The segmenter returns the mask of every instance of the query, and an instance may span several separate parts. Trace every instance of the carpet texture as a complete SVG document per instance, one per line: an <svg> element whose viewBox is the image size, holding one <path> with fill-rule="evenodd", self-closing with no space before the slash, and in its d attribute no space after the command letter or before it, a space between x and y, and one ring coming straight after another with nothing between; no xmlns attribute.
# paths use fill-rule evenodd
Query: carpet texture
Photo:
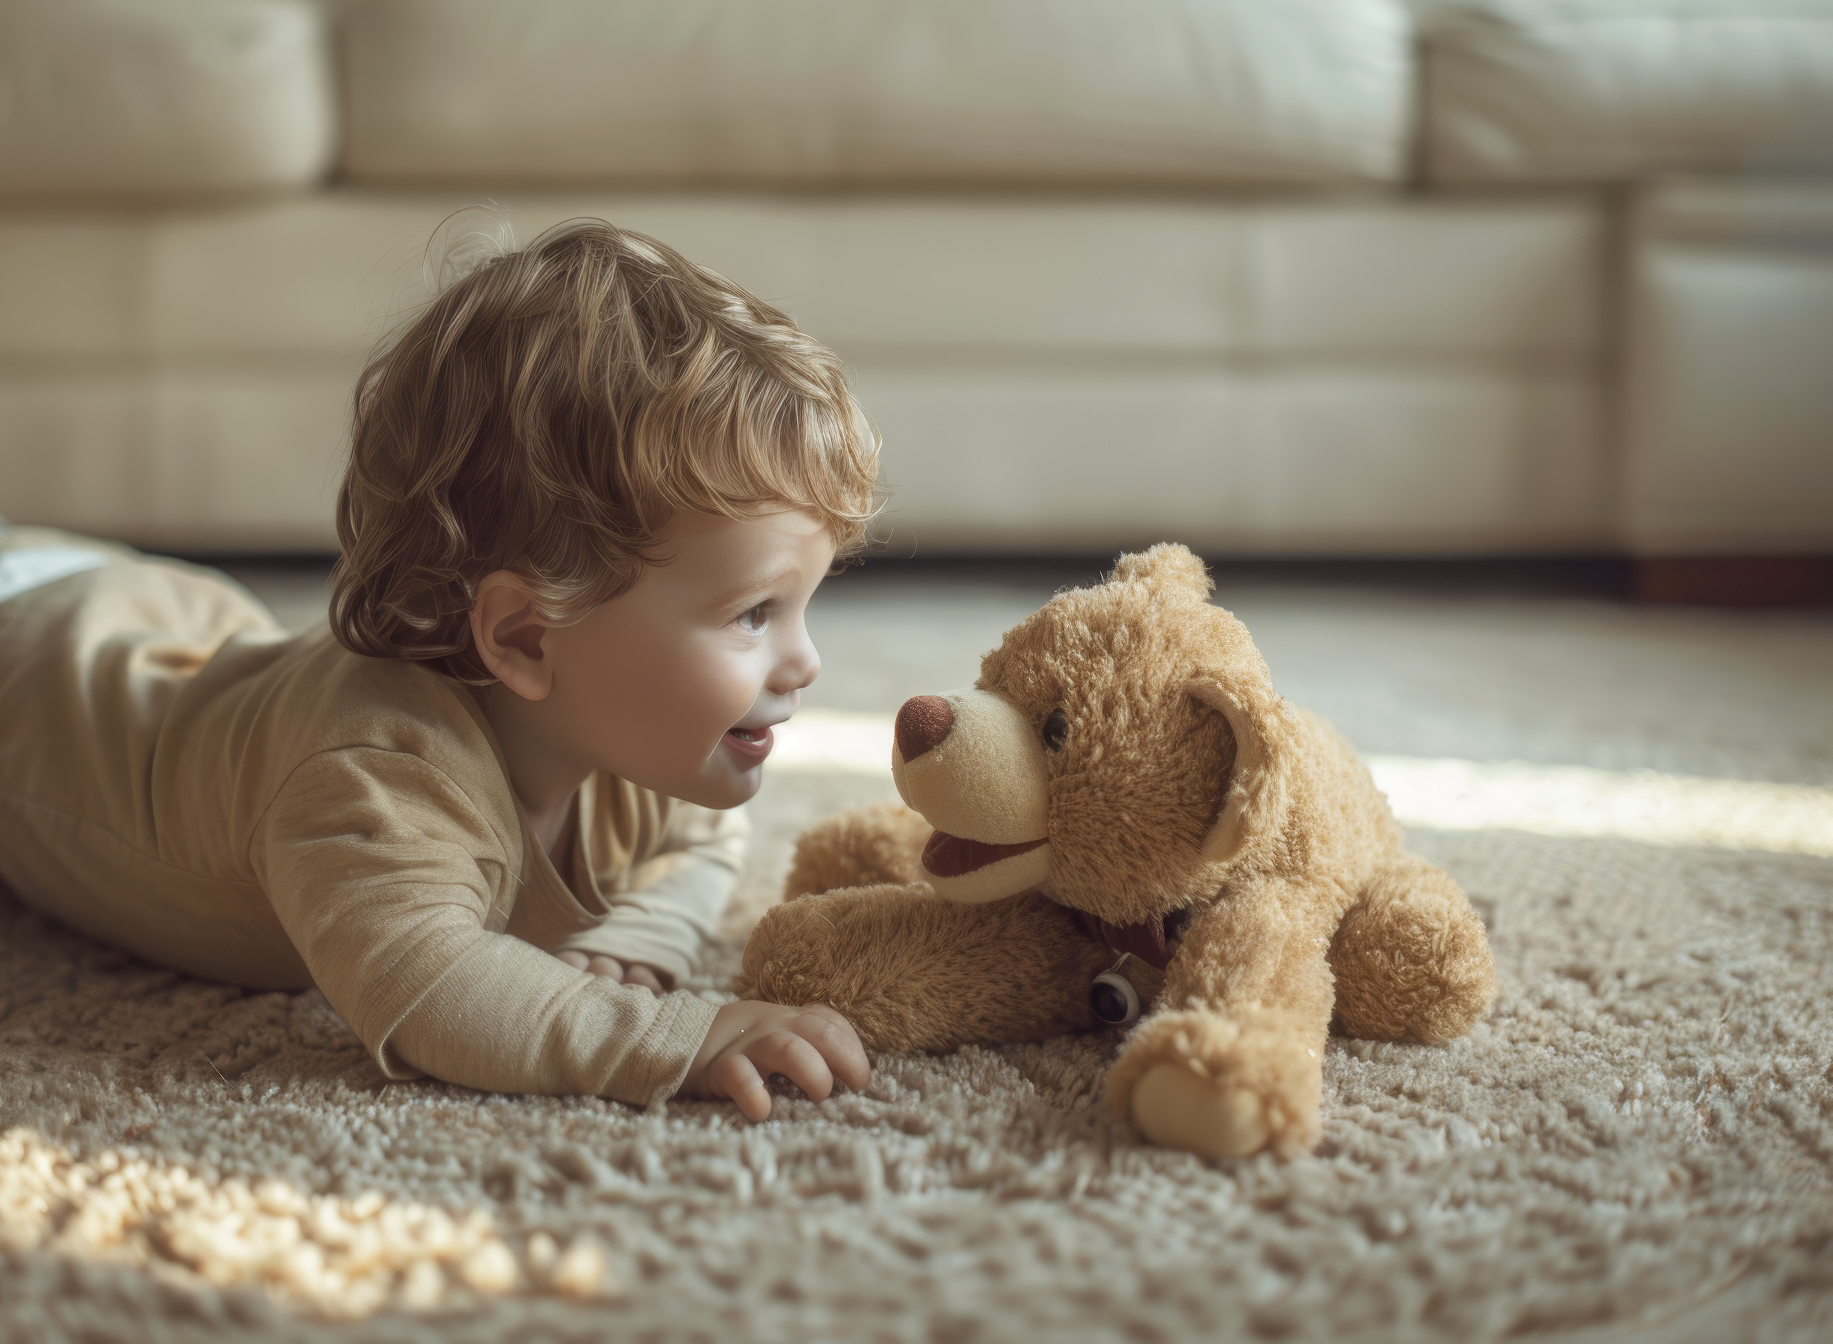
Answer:
<svg viewBox="0 0 1833 1344"><path fill-rule="evenodd" d="M1214 1165L1138 1145L1099 1105L1113 1036L878 1061L870 1087L818 1106L784 1093L770 1122L748 1127L728 1105L672 1103L645 1114L602 1100L492 1096L434 1083L387 1084L318 994L249 993L164 972L64 931L0 894L0 1338L11 1344L58 1340L564 1340L1477 1339L1807 1340L1833 1334L1833 857L1499 829L1412 831L1413 847L1459 877L1490 924L1502 991L1475 1034L1444 1049L1332 1041L1325 1068L1325 1141L1310 1159ZM1683 616L1556 599L1261 590L1236 595L1284 690L1332 715L1364 750L1770 781L1833 793L1833 623L1820 618ZM889 711L902 695L969 682L978 651L1049 591L1042 581L989 588L869 580L842 580L817 614L837 709ZM833 807L888 795L887 779L814 762L776 775L758 802L756 859L698 991L718 996L803 824Z"/></svg>

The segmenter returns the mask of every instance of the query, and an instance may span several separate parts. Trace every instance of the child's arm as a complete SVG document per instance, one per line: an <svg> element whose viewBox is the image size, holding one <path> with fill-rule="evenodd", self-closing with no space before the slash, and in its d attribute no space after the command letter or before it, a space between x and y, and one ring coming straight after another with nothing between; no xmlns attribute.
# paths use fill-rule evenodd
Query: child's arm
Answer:
<svg viewBox="0 0 1833 1344"><path fill-rule="evenodd" d="M691 1070L719 1011L688 993L660 997L580 972L518 938L500 932L508 911L493 908L491 893L516 881L488 880L486 869L509 864L510 844L446 775L412 754L355 747L314 756L299 768L271 804L250 843L255 869L272 906L321 990L391 1078L421 1073L491 1091L601 1095L640 1104L675 1093Z"/></svg>
<svg viewBox="0 0 1833 1344"><path fill-rule="evenodd" d="M456 1084L503 1092L600 1095L641 1105L676 1093L731 1098L750 1119L762 1119L772 1108L762 1077L779 1072L816 1100L828 1096L836 1080L858 1088L869 1078L869 1064L853 1030L841 1015L821 1005L797 1008L741 1000L718 1007L683 992L659 996L574 969L534 945L501 932L509 912L493 903L492 890L513 886L514 876L492 883L487 869L508 867L511 848L451 779L415 755L354 747L313 757L299 768L270 805L250 841L255 870L275 911L318 986L391 1079L427 1074Z"/></svg>
<svg viewBox="0 0 1833 1344"><path fill-rule="evenodd" d="M628 872L600 872L596 878L609 895L612 910L596 926L564 939L552 951L608 956L627 966L651 967L672 985L691 974L727 905L744 855L749 828L742 809L718 811L672 801L650 853L639 853Z"/></svg>

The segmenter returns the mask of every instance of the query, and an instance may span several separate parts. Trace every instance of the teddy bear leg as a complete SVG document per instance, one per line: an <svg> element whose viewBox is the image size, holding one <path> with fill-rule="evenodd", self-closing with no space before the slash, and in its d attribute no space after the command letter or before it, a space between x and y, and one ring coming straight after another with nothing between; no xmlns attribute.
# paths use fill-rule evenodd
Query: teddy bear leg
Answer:
<svg viewBox="0 0 1833 1344"><path fill-rule="evenodd" d="M1336 1024L1346 1034L1365 1039L1443 1043L1467 1032L1492 1000L1495 988L1494 966L1484 927L1461 888L1445 871L1412 855L1400 855L1367 883L1336 931L1328 957L1336 977Z"/></svg>
<svg viewBox="0 0 1833 1344"><path fill-rule="evenodd" d="M1070 912L1041 896L1025 895L978 905L960 905L937 898L926 884L858 888L808 895L771 908L746 943L738 987L740 994L786 1004L825 1003L849 1018L867 1049L875 1052L944 1051L966 1044L1043 1039L1097 1026L1089 1000L1089 987L1113 956L1084 933Z"/></svg>
<svg viewBox="0 0 1833 1344"><path fill-rule="evenodd" d="M1150 1142L1215 1158L1236 1158L1267 1150L1288 1158L1309 1151L1319 1139L1322 1062L1330 1015L1331 975L1314 920L1287 921L1279 899L1247 897L1200 918L1187 935L1159 1001L1168 1005L1135 1028L1109 1076L1110 1102Z"/></svg>
<svg viewBox="0 0 1833 1344"><path fill-rule="evenodd" d="M847 810L817 821L799 836L783 891L786 899L816 892L889 883L906 884L922 881L920 855L933 830L920 815L899 803L882 803Z"/></svg>

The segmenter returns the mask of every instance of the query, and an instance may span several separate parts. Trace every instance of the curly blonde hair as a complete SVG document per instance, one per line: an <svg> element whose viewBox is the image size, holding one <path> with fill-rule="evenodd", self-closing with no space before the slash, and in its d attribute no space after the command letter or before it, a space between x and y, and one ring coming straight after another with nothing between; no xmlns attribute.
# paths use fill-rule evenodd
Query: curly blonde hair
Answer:
<svg viewBox="0 0 1833 1344"><path fill-rule="evenodd" d="M527 580L543 618L566 623L627 589L658 556L658 537L677 509L743 518L782 507L804 511L822 521L843 560L859 553L876 503L879 438L852 395L838 359L780 311L660 243L593 218L555 226L521 251L498 252L449 285L366 366L357 383L350 459L337 500L338 560L333 575L332 630L343 645L361 654L421 661L472 685L493 681L472 646L468 618L479 579L506 568Z"/></svg>

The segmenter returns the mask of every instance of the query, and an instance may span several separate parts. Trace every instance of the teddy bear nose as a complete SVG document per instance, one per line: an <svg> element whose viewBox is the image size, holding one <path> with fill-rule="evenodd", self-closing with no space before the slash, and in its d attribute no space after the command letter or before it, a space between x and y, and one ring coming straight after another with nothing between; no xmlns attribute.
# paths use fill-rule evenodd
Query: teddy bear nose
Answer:
<svg viewBox="0 0 1833 1344"><path fill-rule="evenodd" d="M944 741L954 726L955 717L948 700L936 695L922 695L907 700L900 709L895 719L895 736L898 748L904 760L908 762L931 750Z"/></svg>

